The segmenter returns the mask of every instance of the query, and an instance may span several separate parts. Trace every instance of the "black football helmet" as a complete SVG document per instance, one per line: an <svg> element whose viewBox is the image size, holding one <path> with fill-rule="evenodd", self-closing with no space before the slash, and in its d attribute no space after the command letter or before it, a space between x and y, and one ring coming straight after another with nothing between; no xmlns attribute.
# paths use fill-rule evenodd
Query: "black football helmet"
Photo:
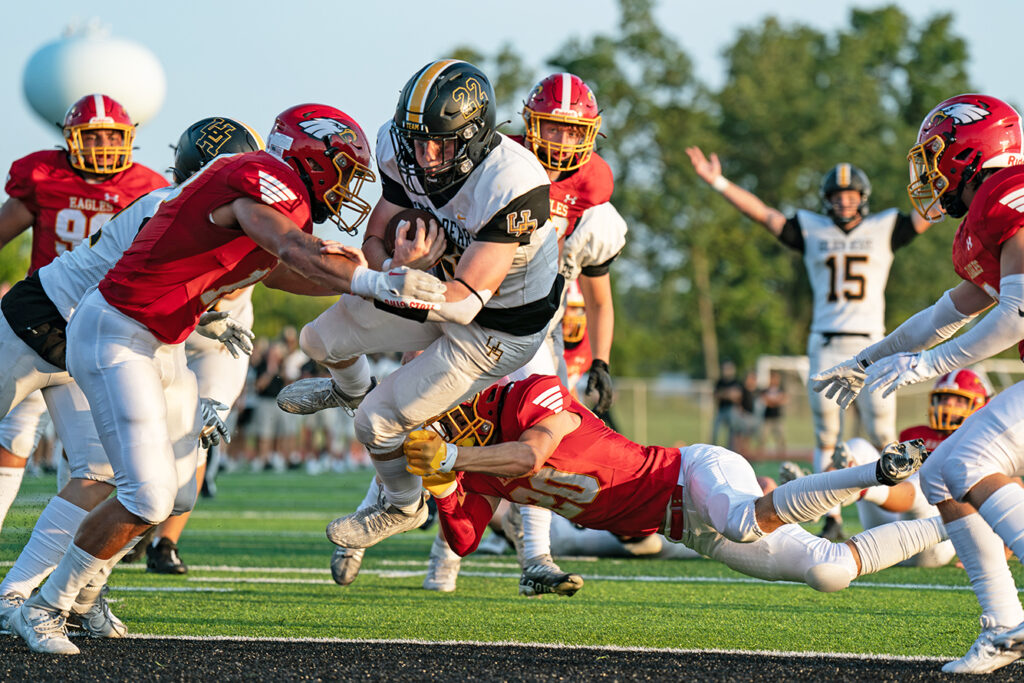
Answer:
<svg viewBox="0 0 1024 683"><path fill-rule="evenodd" d="M258 151L264 149L264 143L259 134L246 125L235 120L221 117L210 117L198 121L190 126L181 136L176 146L173 166L169 169L172 173L175 184L181 184L212 159L220 155Z"/></svg>
<svg viewBox="0 0 1024 683"><path fill-rule="evenodd" d="M861 217L868 215L868 202L871 192L871 185L866 173L851 164L843 162L837 164L822 179L819 193L823 206L823 211L833 219L841 227L853 219L837 216L830 200L832 194L844 190L855 190L861 193L861 200L858 207L858 212Z"/></svg>
<svg viewBox="0 0 1024 683"><path fill-rule="evenodd" d="M449 189L466 178L481 162L497 143L494 91L487 77L473 64L453 59L442 59L426 65L411 78L402 90L391 128L391 134L400 175L407 190L415 195L435 195ZM437 161L424 169L417 160L416 149L418 143L422 147L427 143L434 143Z"/></svg>

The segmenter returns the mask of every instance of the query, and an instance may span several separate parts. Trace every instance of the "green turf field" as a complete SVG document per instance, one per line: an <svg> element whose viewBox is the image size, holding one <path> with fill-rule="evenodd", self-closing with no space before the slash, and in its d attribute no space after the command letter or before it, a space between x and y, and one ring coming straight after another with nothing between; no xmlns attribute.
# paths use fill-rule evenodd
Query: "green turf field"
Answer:
<svg viewBox="0 0 1024 683"><path fill-rule="evenodd" d="M310 476L296 472L284 474L222 474L217 498L200 501L180 545L183 558L192 568L186 577L148 575L136 564L114 572L110 597L113 608L135 634L505 641L667 647L961 656L976 637L978 606L962 571L952 567L934 570L896 568L862 579L841 593L826 595L798 585L765 583L748 579L708 560L562 559L562 566L585 575L586 586L573 598L523 598L516 595L518 572L513 555L468 557L455 594L433 593L420 589L433 532L413 532L389 539L369 551L360 576L350 588L337 587L326 568L332 547L322 532L329 519L353 509L363 494L370 473ZM53 477L27 478L0 535L0 573L10 566L54 486ZM854 510L848 508L848 526L856 531ZM1013 571L1021 584L1021 565L1013 560Z"/></svg>

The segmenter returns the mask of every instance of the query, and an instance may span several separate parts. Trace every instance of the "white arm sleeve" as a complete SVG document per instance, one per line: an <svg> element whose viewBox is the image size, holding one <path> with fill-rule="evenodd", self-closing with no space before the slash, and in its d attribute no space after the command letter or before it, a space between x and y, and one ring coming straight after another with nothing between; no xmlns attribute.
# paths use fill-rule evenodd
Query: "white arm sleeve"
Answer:
<svg viewBox="0 0 1024 683"><path fill-rule="evenodd" d="M491 297L492 293L488 290L471 291L468 296L462 300L455 302L444 302L438 305L435 309L428 312L426 320L430 322L450 322L461 325L469 325Z"/></svg>
<svg viewBox="0 0 1024 683"><path fill-rule="evenodd" d="M922 353L922 359L928 363L940 374L947 373L959 368L964 367L994 355L1012 346L1024 338L1024 274L1010 274L1000 280L999 304L993 308L972 328L959 337Z"/></svg>
<svg viewBox="0 0 1024 683"><path fill-rule="evenodd" d="M860 352L856 357L863 368L878 360L900 352L916 352L930 347L949 338L976 316L966 316L956 309L948 289L935 304L913 315L883 339Z"/></svg>

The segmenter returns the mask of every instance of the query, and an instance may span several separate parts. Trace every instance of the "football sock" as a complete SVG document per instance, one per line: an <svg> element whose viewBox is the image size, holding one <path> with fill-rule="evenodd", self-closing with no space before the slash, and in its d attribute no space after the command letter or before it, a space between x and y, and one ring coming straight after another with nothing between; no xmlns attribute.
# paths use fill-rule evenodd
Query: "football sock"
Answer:
<svg viewBox="0 0 1024 683"><path fill-rule="evenodd" d="M931 518L899 521L875 527L854 535L850 540L855 544L861 560L861 575L874 573L903 561L936 544L946 540L947 536L940 517L936 516Z"/></svg>
<svg viewBox="0 0 1024 683"><path fill-rule="evenodd" d="M362 509L370 506L376 503L378 499L380 490L379 482L375 476L371 481L366 494L357 509Z"/></svg>
<svg viewBox="0 0 1024 683"><path fill-rule="evenodd" d="M142 540L141 535L130 540L128 544L111 558L79 593L72 610L80 614L86 612L95 602L100 595L108 580L114 566Z"/></svg>
<svg viewBox="0 0 1024 683"><path fill-rule="evenodd" d="M779 518L786 524L812 521L831 510L844 501L858 494L862 489L877 484L875 462L870 464L806 476L785 483L777 488L771 493L774 506Z"/></svg>
<svg viewBox="0 0 1024 683"><path fill-rule="evenodd" d="M79 525L89 512L56 495L45 507L36 524L27 543L0 585L0 594L14 593L27 597L39 586L61 560L72 541Z"/></svg>
<svg viewBox="0 0 1024 683"><path fill-rule="evenodd" d="M347 396L359 396L365 393L371 384L371 368L366 356L360 356L355 363L345 368L328 368L335 383Z"/></svg>
<svg viewBox="0 0 1024 683"><path fill-rule="evenodd" d="M387 502L399 508L408 513L414 511L419 505L422 494L422 478L409 472L405 469L407 462L405 458L396 458L391 460L374 460L373 462L382 485Z"/></svg>
<svg viewBox="0 0 1024 683"><path fill-rule="evenodd" d="M946 530L962 563L982 609L982 622L993 626L1014 627L1024 621L1024 610L1017 595L1017 591L1005 557L1002 541L979 514L973 513L945 524Z"/></svg>
<svg viewBox="0 0 1024 683"><path fill-rule="evenodd" d="M70 611L79 593L110 560L95 557L78 547L75 543L71 543L68 550L47 581L40 590L40 598L50 606L61 611Z"/></svg>
<svg viewBox="0 0 1024 683"><path fill-rule="evenodd" d="M986 501L977 509L979 513L992 529L1014 553L1019 558L1024 557L1024 489L1014 482L1002 487L990 495Z"/></svg>
<svg viewBox="0 0 1024 683"><path fill-rule="evenodd" d="M24 467L0 467L0 528L2 528L3 522L10 507L18 494L24 475Z"/></svg>
<svg viewBox="0 0 1024 683"><path fill-rule="evenodd" d="M523 556L528 560L542 555L551 555L551 534L552 513L549 509L528 505L521 505L520 510L522 518L524 536L523 541Z"/></svg>

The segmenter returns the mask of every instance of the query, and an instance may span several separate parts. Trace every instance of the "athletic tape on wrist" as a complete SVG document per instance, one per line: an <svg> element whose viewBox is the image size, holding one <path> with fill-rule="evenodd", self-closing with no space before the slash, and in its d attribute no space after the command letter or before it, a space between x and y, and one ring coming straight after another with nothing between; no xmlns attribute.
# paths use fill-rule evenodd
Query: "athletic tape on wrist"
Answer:
<svg viewBox="0 0 1024 683"><path fill-rule="evenodd" d="M458 456L458 448L456 445L446 442L445 447L446 452L439 466L438 471L447 473L452 471Z"/></svg>
<svg viewBox="0 0 1024 683"><path fill-rule="evenodd" d="M726 188L728 188L731 183L723 175L719 175L712 181L711 185L714 189L720 193L724 192Z"/></svg>

